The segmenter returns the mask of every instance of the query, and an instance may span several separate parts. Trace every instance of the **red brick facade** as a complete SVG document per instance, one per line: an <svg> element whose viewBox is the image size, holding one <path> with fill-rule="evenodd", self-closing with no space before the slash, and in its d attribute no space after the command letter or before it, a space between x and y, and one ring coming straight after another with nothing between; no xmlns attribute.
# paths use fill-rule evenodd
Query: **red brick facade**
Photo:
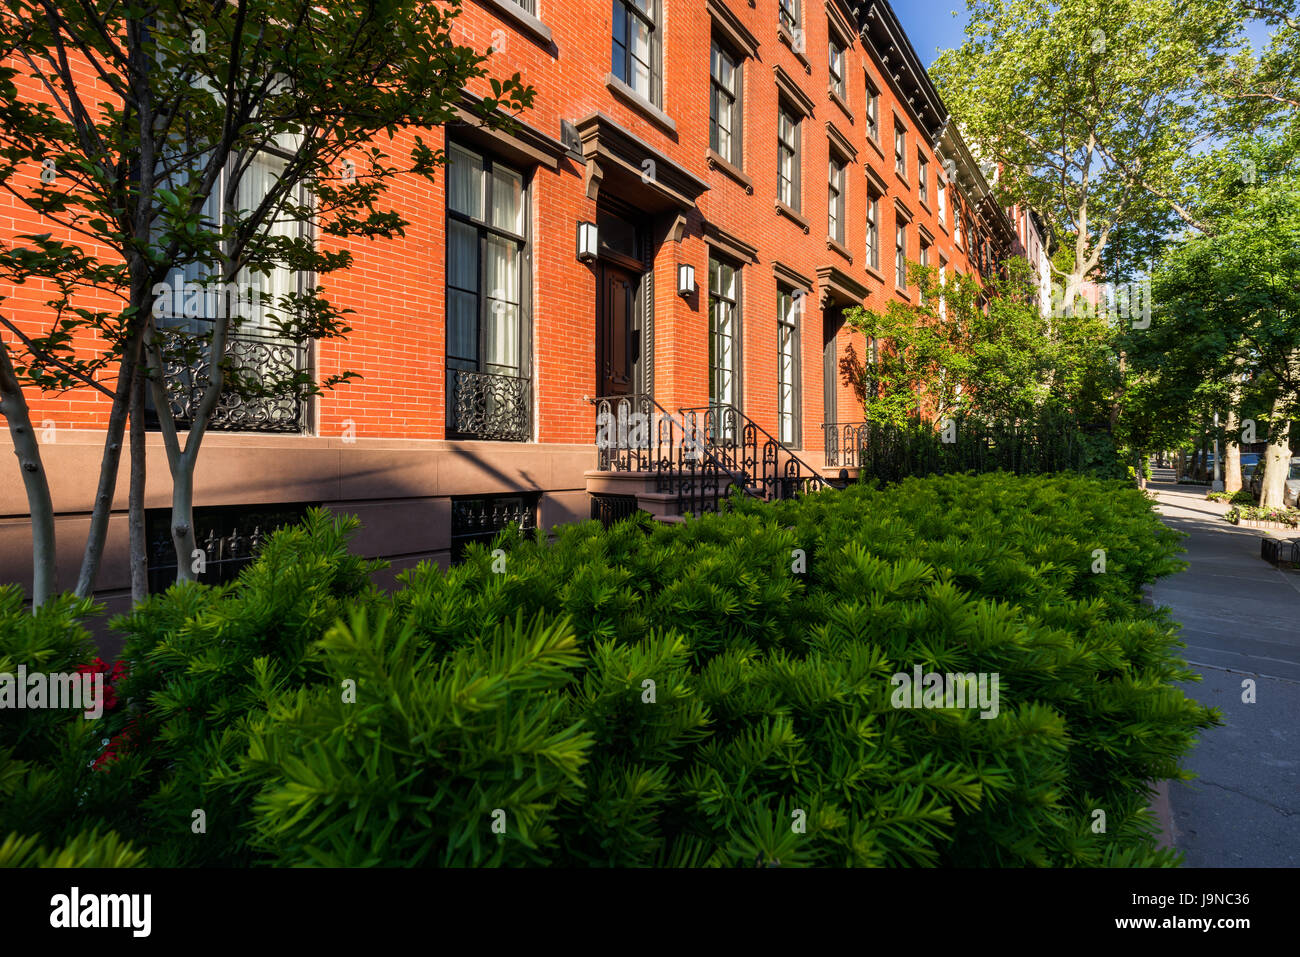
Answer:
<svg viewBox="0 0 1300 957"><path fill-rule="evenodd" d="M446 444L447 238L446 177L400 180L389 196L410 223L404 239L355 244L355 267L328 280L331 297L354 311L350 338L316 345L314 365L323 376L350 369L363 376L313 402L304 435L241 444L232 436L209 436L214 446L269 447L250 467L272 477L294 460L328 473L330 483L369 453L365 470L383 468L386 454L484 460L480 474L463 462L437 466L438 478L364 490L320 486L310 474L282 494L265 481L254 495L238 481L200 485L199 506L315 499L352 512L371 502L436 501L477 489L445 479L450 473L493 475L476 491L499 491L518 483L560 503L541 518L583 517L582 450L593 442L593 409L585 397L598 395L596 329L598 269L576 256L576 230L610 197L643 210L653 280L652 342L643 343L642 370L665 409L706 405L709 395L709 259L717 255L740 268L741 409L766 429L777 434L778 283L808 292L799 322L801 456L820 467L823 417L829 409L841 422L862 418L852 390L839 382L833 407L823 393L824 339L833 335L838 358L852 341L860 356L866 344L833 317L837 309L862 302L875 308L916 293L895 287L895 224L906 222L906 259L917 262L926 243L930 266L980 273L1011 247L1014 233L956 132L887 3L799 0L794 28L780 26L779 0L658 0L653 12L661 59L657 107L642 101L611 75L612 3L538 0L535 18L508 0L469 0L454 29L459 41L492 53L492 74L519 74L538 91L517 135L492 141L464 130L453 134L519 169L527 181L528 255L522 274L529 334L523 366L532 396L533 443ZM734 168L710 149L710 48L715 39L740 59L740 162ZM107 400L85 388L62 398L29 393L34 421L82 431L88 448L107 418ZM778 209L778 108L799 116L799 212ZM828 163L833 155L844 163L844 242L828 238ZM25 506L15 488L0 504L10 526L1 578L20 576L12 556ZM445 558L445 530L399 547L375 541L374 554ZM22 288L5 306L20 325L45 328L38 290ZM6 235L47 230L6 197L0 199L0 228ZM879 269L867 263L867 202L873 189L879 198ZM578 457L561 468L517 469L539 445ZM843 97L831 90L829 45L835 36L843 46ZM677 294L678 265L693 265L697 289L685 298ZM903 130L905 176L895 170L895 126ZM876 138L868 134L868 83L876 92ZM71 493L55 506L64 514L81 510ZM151 486L151 506L166 505L165 488ZM953 236L958 213L964 221L960 245ZM579 136L565 141L567 123Z"/></svg>

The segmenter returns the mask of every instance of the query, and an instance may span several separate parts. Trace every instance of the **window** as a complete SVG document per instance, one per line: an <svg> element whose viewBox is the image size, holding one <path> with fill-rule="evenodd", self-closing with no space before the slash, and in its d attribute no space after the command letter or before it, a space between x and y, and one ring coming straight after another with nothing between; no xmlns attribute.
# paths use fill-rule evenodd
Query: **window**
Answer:
<svg viewBox="0 0 1300 957"><path fill-rule="evenodd" d="M842 99L846 99L846 91L844 66L845 52L839 41L832 32L829 41L829 59L830 89Z"/></svg>
<svg viewBox="0 0 1300 957"><path fill-rule="evenodd" d="M843 245L845 239L845 166L833 153L829 161L828 236Z"/></svg>
<svg viewBox="0 0 1300 957"><path fill-rule="evenodd" d="M779 0L779 24L792 34L798 27L799 21L798 0Z"/></svg>
<svg viewBox="0 0 1300 957"><path fill-rule="evenodd" d="M879 196L873 191L868 193L867 212L867 261L871 268L880 269L879 222Z"/></svg>
<svg viewBox="0 0 1300 957"><path fill-rule="evenodd" d="M920 255L919 262L922 267L928 267L929 263L929 246L926 242L922 241L920 245ZM918 296L919 302L923 304L925 300L923 286L918 286Z"/></svg>
<svg viewBox="0 0 1300 957"><path fill-rule="evenodd" d="M497 535L512 523L517 524L520 536L526 536L537 528L537 515L540 493L498 494L479 496L452 496L451 501L451 562L458 563L463 559L467 546L474 543L490 545Z"/></svg>
<svg viewBox="0 0 1300 957"><path fill-rule="evenodd" d="M309 509L320 506L318 502L266 505L243 505L194 507L193 514L196 546L203 552L202 570L197 573L197 580L205 584L218 585L236 580L242 569L254 561L268 537L281 528L300 524ZM146 572L149 594L162 592L175 583L177 554L171 538L171 508L145 509Z"/></svg>
<svg viewBox="0 0 1300 957"><path fill-rule="evenodd" d="M797 447L801 444L800 427L800 374L799 321L803 296L797 296L787 289L778 288L778 439L781 443Z"/></svg>
<svg viewBox="0 0 1300 957"><path fill-rule="evenodd" d="M946 319L946 294L944 290L946 289L946 275L948 266L948 262L946 258L941 255L939 266L939 278L940 290L939 313L941 318Z"/></svg>
<svg viewBox="0 0 1300 957"><path fill-rule="evenodd" d="M906 132L902 124L896 121L894 129L894 147L896 171L901 176L905 178L907 173L905 156L906 142Z"/></svg>
<svg viewBox="0 0 1300 957"><path fill-rule="evenodd" d="M918 171L917 175L918 179L918 194L921 201L928 205L929 201L928 168L928 162L923 153L918 149L918 163L917 167Z"/></svg>
<svg viewBox="0 0 1300 957"><path fill-rule="evenodd" d="M449 379L447 409L449 431L478 435L481 427L460 420L457 411L462 387L479 390L494 408L483 415L509 427L491 437L527 439L527 384L521 380L525 350L521 342L524 327L523 292L528 283L524 274L527 194L522 174L490 158L453 143L448 147L447 193L446 358Z"/></svg>
<svg viewBox="0 0 1300 957"><path fill-rule="evenodd" d="M900 218L896 222L896 253L895 257L896 273L896 286L901 289L906 289L907 285L906 262L906 222Z"/></svg>
<svg viewBox="0 0 1300 957"><path fill-rule="evenodd" d="M163 384L177 425L188 429L206 386L212 334L217 321L229 318L225 356L231 370L253 384L274 380L281 386L258 396L232 385L227 375L227 392L211 413L208 427L215 431L244 431L300 433L308 429L306 401L299 390L282 385L298 374L309 374L307 346L283 337L281 325L292 319L284 297L301 293L313 284L311 277L285 264L283 251L261 242L251 242L245 250L251 260L228 282L219 281L219 267L204 261L201 253L189 252L160 285L171 292L156 299L158 328L168 349L180 347L185 336L199 337L202 353L189 362L178 358ZM285 132L249 158L231 197L227 197L234 160L218 174L200 213L201 230L217 232L234 229L248 221L281 181L293 151L298 148L297 135ZM311 202L306 188L295 186L265 218L256 232L272 241L302 239L310 235L295 209ZM145 393L146 428L161 428L151 391ZM177 158L165 185L175 188L186 176Z"/></svg>
<svg viewBox="0 0 1300 957"><path fill-rule="evenodd" d="M947 188L946 183L941 177L937 179L937 212L939 221L941 225L947 225L947 208L946 204Z"/></svg>
<svg viewBox="0 0 1300 957"><path fill-rule="evenodd" d="M869 77L866 77L866 119L868 136L878 143L880 138L878 122L879 116L879 93Z"/></svg>
<svg viewBox="0 0 1300 957"><path fill-rule="evenodd" d="M611 72L635 92L657 106L661 103L659 68L660 56L660 34L656 27L658 0L613 0L613 32Z"/></svg>
<svg viewBox="0 0 1300 957"><path fill-rule="evenodd" d="M536 16L536 0L511 0L517 5L530 14Z"/></svg>
<svg viewBox="0 0 1300 957"><path fill-rule="evenodd" d="M711 50L710 148L736 167L741 167L741 93L742 69L737 59L715 41Z"/></svg>
<svg viewBox="0 0 1300 957"><path fill-rule="evenodd" d="M954 203L954 242L956 246L961 246L963 239L963 217L960 209Z"/></svg>
<svg viewBox="0 0 1300 957"><path fill-rule="evenodd" d="M778 128L779 139L778 160L778 197L781 202L795 211L800 210L800 169L799 146L800 122L784 109L780 109Z"/></svg>
<svg viewBox="0 0 1300 957"><path fill-rule="evenodd" d="M739 313L740 293L740 279L737 268L726 262L710 258L709 265L709 320L710 405L740 407L740 317Z"/></svg>

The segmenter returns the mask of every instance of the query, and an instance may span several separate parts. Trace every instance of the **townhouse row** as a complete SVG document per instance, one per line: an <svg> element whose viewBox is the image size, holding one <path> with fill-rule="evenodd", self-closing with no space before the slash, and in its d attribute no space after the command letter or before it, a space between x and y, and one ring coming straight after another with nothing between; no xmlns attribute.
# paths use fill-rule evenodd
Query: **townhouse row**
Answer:
<svg viewBox="0 0 1300 957"><path fill-rule="evenodd" d="M862 420L861 398L841 372L847 357L869 362L874 348L844 322L847 309L917 301L907 263L987 277L1014 254L1041 254L1042 236L1031 216L1001 209L888 2L826 0L471 0L455 22L456 39L490 55L493 75L519 74L538 94L510 132L483 130L468 111L487 81L463 91L464 118L442 131L448 166L435 181L401 178L388 196L411 224L400 239L350 245L354 268L328 278L327 293L354 312L349 338L300 348L276 339L267 315L255 309L230 347L244 368L304 368L321 377L352 370L360 376L316 399L231 401L206 439L198 470L196 520L214 578L234 573L266 530L317 504L362 518L358 550L391 561L394 573L423 559L447 561L509 520L542 527L589 517L602 503L591 482L597 467L594 400L645 395L666 410L730 407L816 470L836 471L843 427ZM108 403L90 389L30 398L35 420L55 427L58 439L45 447L59 522L61 568L71 580L92 501ZM166 529L170 489L157 435L151 435L147 497L151 577L160 587L174 570ZM4 482L0 496L0 581L28 576L29 525L19 483ZM124 469L100 585L104 599L120 603L127 584ZM44 328L43 294L22 287L5 291L19 326ZM312 276L249 277L266 298L312 282ZM0 200L0 221L19 234L39 225L11 200ZM172 384L173 405L183 422L195 372L180 371ZM268 153L256 170L272 178L283 159ZM394 155L413 140L403 131L388 148ZM175 321L202 329L202 314Z"/></svg>

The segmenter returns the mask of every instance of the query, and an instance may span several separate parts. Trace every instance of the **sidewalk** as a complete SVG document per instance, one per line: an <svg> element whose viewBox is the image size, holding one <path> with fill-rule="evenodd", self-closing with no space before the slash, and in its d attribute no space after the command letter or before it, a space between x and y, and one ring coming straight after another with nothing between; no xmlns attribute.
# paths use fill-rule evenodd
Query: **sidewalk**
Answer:
<svg viewBox="0 0 1300 957"><path fill-rule="evenodd" d="M1157 582L1152 589L1155 604L1169 606L1182 627L1185 657L1204 681L1183 686L1189 697L1221 709L1226 725L1206 731L1184 765L1199 776L1194 782L1168 784L1174 842L1190 867L1260 866L1267 867L1300 867L1300 573L1280 570L1260 559L1259 539L1268 532L1231 526L1220 518L1227 506L1204 501L1205 487L1180 487L1171 483L1152 483L1165 524L1186 534L1188 570ZM1255 704L1242 703L1243 680L1255 681Z"/></svg>

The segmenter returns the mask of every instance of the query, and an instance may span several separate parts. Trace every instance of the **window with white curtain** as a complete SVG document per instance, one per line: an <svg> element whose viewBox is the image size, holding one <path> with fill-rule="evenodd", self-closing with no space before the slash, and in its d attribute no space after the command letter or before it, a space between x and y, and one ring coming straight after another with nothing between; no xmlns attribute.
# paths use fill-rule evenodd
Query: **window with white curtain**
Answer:
<svg viewBox="0 0 1300 957"><path fill-rule="evenodd" d="M491 158L454 143L447 149L447 309L446 356L448 369L520 376L522 368L522 339L526 195L523 174Z"/></svg>
<svg viewBox="0 0 1300 957"><path fill-rule="evenodd" d="M659 0L612 0L613 26L611 72L626 85L656 106L662 106L662 95L660 77L661 42Z"/></svg>
<svg viewBox="0 0 1300 957"><path fill-rule="evenodd" d="M795 447L800 446L800 388L798 300L790 290L778 287L778 439L781 443Z"/></svg>
<svg viewBox="0 0 1300 957"><path fill-rule="evenodd" d="M171 305L159 316L162 325L195 334L208 334L213 321L226 315L233 320L229 330L236 335L274 335L278 323L291 319L282 297L301 291L298 273L286 266L277 265L267 274L244 267L228 284L207 278L216 276L218 265L192 261L174 270L167 284L174 290ZM286 153L275 147L259 150L244 169L231 208L222 204L235 159L218 176L200 214L202 228L218 232L254 214L284 172L289 161ZM285 211L282 202L279 209L271 210L258 235L296 237L307 227ZM286 202L298 205L306 200L303 189L295 189ZM282 144L286 150L295 146L287 137Z"/></svg>
<svg viewBox="0 0 1300 957"><path fill-rule="evenodd" d="M711 258L709 262L709 320L710 404L714 406L730 406L740 409L740 314L739 271L733 264Z"/></svg>

